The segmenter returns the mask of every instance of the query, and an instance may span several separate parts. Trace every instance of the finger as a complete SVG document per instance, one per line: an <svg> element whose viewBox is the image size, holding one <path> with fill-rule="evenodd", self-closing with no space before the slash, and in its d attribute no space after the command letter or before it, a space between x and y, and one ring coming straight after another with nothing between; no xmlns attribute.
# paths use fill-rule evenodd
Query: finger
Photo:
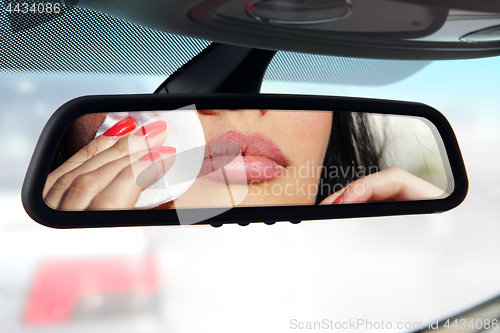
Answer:
<svg viewBox="0 0 500 333"><path fill-rule="evenodd" d="M142 191L153 184L166 174L175 162L175 155L171 155L166 158L160 159L151 166L151 162L143 161L138 161L132 165L123 169L109 185L95 197L87 208L87 210L132 209ZM137 178L133 176L139 171L139 175Z"/></svg>
<svg viewBox="0 0 500 333"><path fill-rule="evenodd" d="M344 189L341 190L336 192L332 194L323 200L320 204L320 205L324 205L341 204L343 201L343 195Z"/></svg>
<svg viewBox="0 0 500 333"><path fill-rule="evenodd" d="M62 197L69 188L75 179L79 176L93 171L108 163L138 151L147 150L151 148L160 146L165 142L167 134L166 129L167 127L165 121L158 121L142 127L132 134L122 138L116 142L116 144L81 164L81 165L61 176L55 182L48 192L45 198L46 203L53 207L58 207Z"/></svg>
<svg viewBox="0 0 500 333"><path fill-rule="evenodd" d="M175 152L175 148L162 146L150 149L152 150L138 152L111 162L91 172L76 177L69 188L62 197L58 206L58 210L83 210L87 208L96 195L106 188L121 171L140 160L145 161L149 160L151 165L152 161L167 157Z"/></svg>
<svg viewBox="0 0 500 333"><path fill-rule="evenodd" d="M44 198L54 184L61 176L78 167L89 159L112 146L121 138L131 133L136 127L136 122L133 118L129 117L117 123L103 134L95 138L71 157L55 170L49 174L43 192L43 196Z"/></svg>
<svg viewBox="0 0 500 333"><path fill-rule="evenodd" d="M443 190L425 181L398 167L392 167L364 177L353 182L346 188L342 194L342 203L361 203L371 201L381 201L391 199L399 201L437 198L443 195Z"/></svg>

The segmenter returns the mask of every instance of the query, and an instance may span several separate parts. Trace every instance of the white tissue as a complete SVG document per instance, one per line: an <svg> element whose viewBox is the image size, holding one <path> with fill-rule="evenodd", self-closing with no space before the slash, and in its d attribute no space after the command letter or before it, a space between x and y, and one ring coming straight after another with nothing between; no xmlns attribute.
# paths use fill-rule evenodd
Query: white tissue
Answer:
<svg viewBox="0 0 500 333"><path fill-rule="evenodd" d="M187 191L194 181L201 167L204 157L205 138L201 123L197 115L196 106L192 105L187 107L171 111L112 112L108 114L96 133L96 137L102 134L119 121L129 117L135 118L137 125L137 129L147 124L160 120L164 120L167 124L167 138L163 146L170 146L176 148L176 154L189 150L189 154L179 155L181 158L177 158L173 166L162 179L143 191L135 204L135 208L141 208L146 209L155 207L175 199ZM191 179L180 184L168 185L167 175L169 179ZM189 155L189 161L182 160L182 156ZM185 166L185 162L189 163L189 171ZM186 178L186 172L191 174Z"/></svg>

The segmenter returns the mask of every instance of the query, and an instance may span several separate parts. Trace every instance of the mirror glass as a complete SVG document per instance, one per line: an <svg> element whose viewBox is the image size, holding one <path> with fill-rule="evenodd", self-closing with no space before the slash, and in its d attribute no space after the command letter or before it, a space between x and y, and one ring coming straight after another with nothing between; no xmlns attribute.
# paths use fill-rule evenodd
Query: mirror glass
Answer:
<svg viewBox="0 0 500 333"><path fill-rule="evenodd" d="M238 206L339 205L385 201L401 201L444 198L453 192L454 184L443 142L435 126L426 119L421 117L343 111L251 110L198 110L193 107L171 111L152 111L97 113L87 114L79 118L69 127L60 143L43 191L44 200L49 207L59 210L164 209L201 208L219 208L223 211Z"/></svg>

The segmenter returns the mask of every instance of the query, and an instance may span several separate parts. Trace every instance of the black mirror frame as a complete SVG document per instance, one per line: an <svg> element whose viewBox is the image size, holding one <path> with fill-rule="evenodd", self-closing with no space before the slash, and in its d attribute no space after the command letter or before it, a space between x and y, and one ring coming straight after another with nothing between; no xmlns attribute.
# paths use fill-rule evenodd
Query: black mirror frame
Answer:
<svg viewBox="0 0 500 333"><path fill-rule="evenodd" d="M199 109L266 109L289 110L336 110L371 113L414 116L425 118L435 125L441 135L446 150L455 184L453 192L444 198L398 202L384 202L340 205L318 205L255 207L236 207L196 224L207 224L218 226L228 223L236 223L246 225L252 222L263 222L267 224L273 224L278 221L289 221L296 224L304 220L312 220L418 214L442 212L455 208L465 199L468 189L468 180L462 157L454 132L446 118L437 110L427 105L418 103L360 98L290 95L260 94L210 94L167 94L86 96L77 98L62 105L51 117L42 131L31 160L22 188L22 201L26 211L32 219L46 226L56 228L75 228L164 225L179 225L179 221L175 210L123 210L101 211L60 211L52 209L45 204L42 195L44 185L56 152L55 142L59 143L68 127L80 116L90 113L130 111L173 110L193 104ZM202 208L208 210L218 208Z"/></svg>

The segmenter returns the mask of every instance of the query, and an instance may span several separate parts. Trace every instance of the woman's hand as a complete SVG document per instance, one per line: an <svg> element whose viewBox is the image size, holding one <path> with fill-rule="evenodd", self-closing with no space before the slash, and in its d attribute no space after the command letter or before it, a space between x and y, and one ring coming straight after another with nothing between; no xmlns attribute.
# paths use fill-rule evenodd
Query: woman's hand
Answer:
<svg viewBox="0 0 500 333"><path fill-rule="evenodd" d="M321 204L362 203L373 201L384 201L388 200L403 201L436 198L444 194L443 190L425 181L398 167L391 167L378 172L364 177L350 183L346 188L331 195L322 201Z"/></svg>
<svg viewBox="0 0 500 333"><path fill-rule="evenodd" d="M162 146L166 139L167 124L163 121L158 121L144 126L137 130L135 120L130 117L119 122L100 136L95 138L48 176L43 192L43 196L46 204L55 209L64 210L85 210L128 209L133 208L141 192L160 178L169 170L175 160L175 148Z"/></svg>

